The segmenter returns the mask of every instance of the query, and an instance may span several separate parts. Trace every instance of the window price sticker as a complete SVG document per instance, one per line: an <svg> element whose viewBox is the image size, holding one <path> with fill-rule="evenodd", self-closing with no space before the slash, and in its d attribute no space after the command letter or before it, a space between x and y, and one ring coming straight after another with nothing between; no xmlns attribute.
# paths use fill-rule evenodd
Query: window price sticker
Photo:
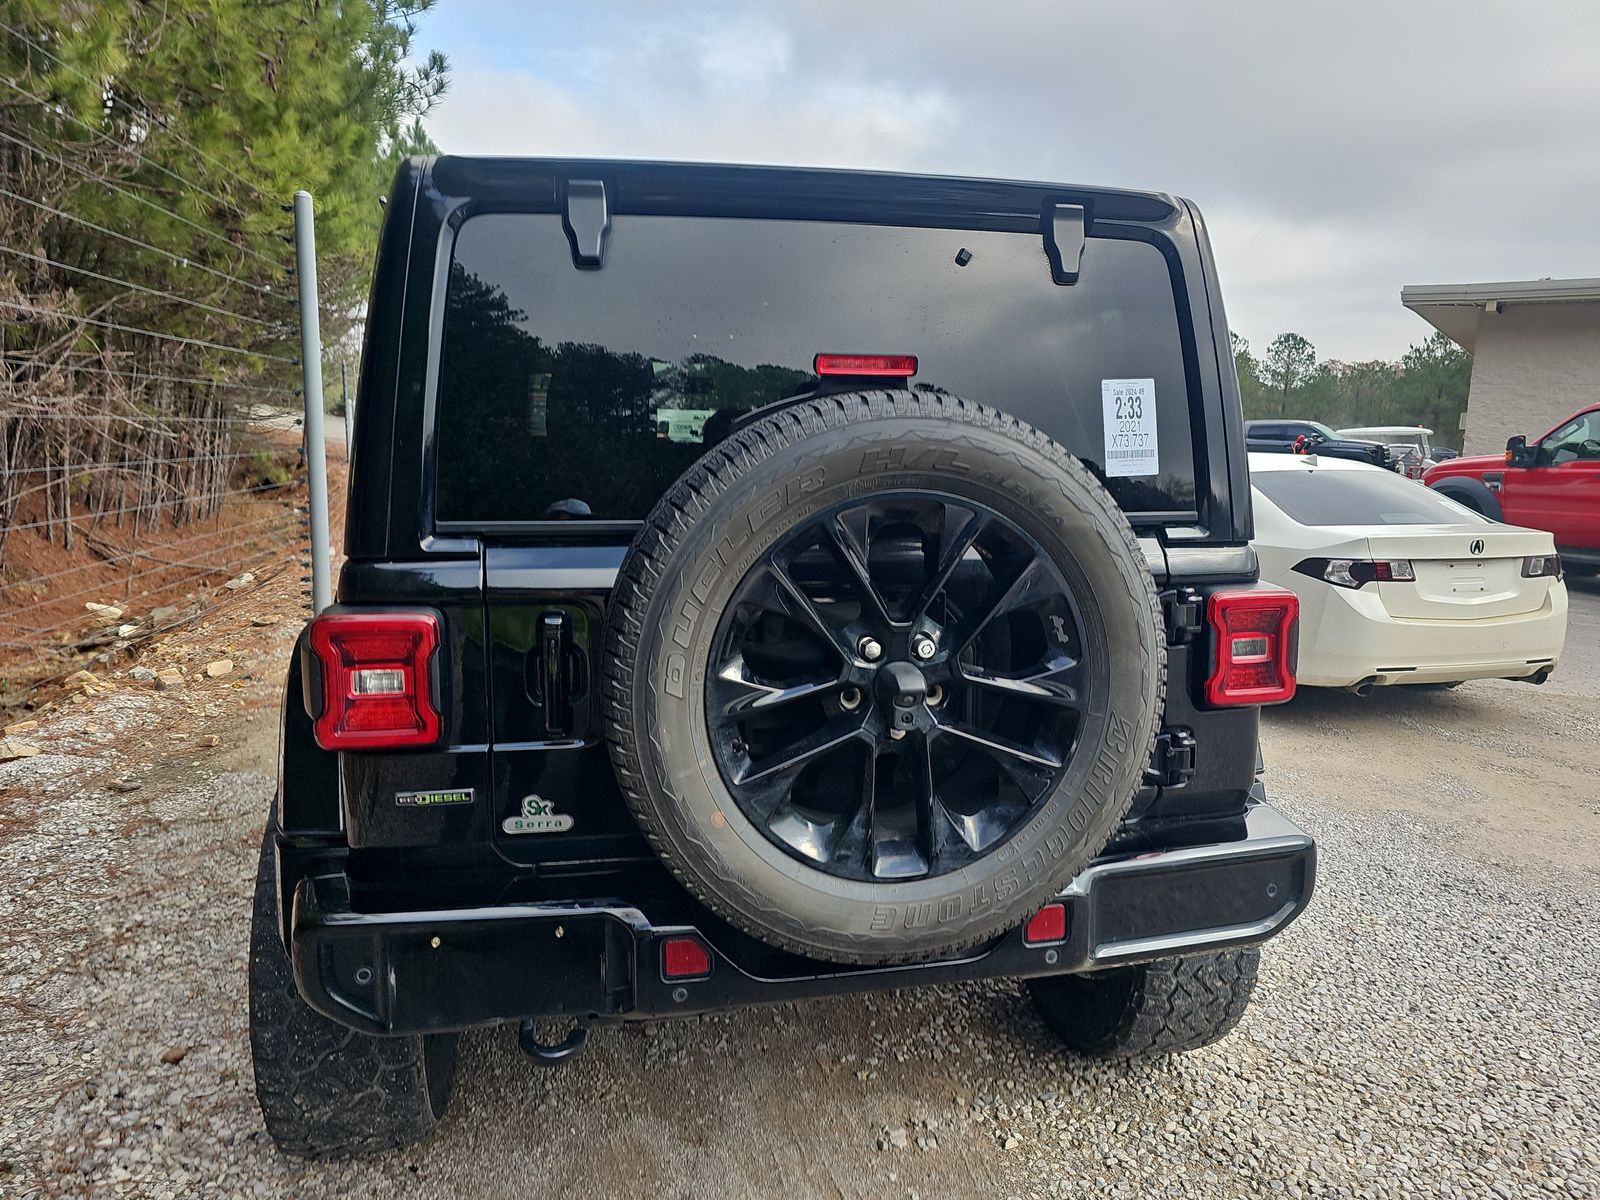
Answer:
<svg viewBox="0 0 1600 1200"><path fill-rule="evenodd" d="M1158 474L1158 444L1154 379L1102 380L1102 393L1104 437L1104 470L1108 477L1144 476Z"/></svg>

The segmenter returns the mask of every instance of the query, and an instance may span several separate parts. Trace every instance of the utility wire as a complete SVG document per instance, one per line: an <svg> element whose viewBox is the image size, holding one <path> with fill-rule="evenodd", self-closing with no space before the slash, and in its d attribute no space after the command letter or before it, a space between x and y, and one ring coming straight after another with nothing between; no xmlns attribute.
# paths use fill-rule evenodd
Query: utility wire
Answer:
<svg viewBox="0 0 1600 1200"><path fill-rule="evenodd" d="M286 483L266 483L244 488L202 493L198 495L182 495L156 501L112 509L94 515L104 517L121 517L125 515L171 507L186 503L208 502L234 496L246 495L286 488L290 485ZM25 530L59 526L64 523L62 517L50 520L39 520L7 526L0 526L0 532L17 532Z"/></svg>
<svg viewBox="0 0 1600 1200"><path fill-rule="evenodd" d="M256 449L212 455L203 454L168 457L152 457L122 460L105 460L83 463L49 463L36 466L0 468L0 476L28 475L49 472L68 475L160 465L176 465L186 463L236 460L251 457L265 447ZM270 446L271 449L289 449L288 447Z"/></svg>
<svg viewBox="0 0 1600 1200"><path fill-rule="evenodd" d="M25 477L43 474L51 476L42 482L18 490L4 498L9 502L14 503L28 496L60 487L63 481L93 474L165 465L179 465L203 462L239 461L250 458L258 453L287 449L278 445L233 453L103 461L86 464L48 464L0 469L0 475Z"/></svg>
<svg viewBox="0 0 1600 1200"><path fill-rule="evenodd" d="M90 170L52 153L27 140L0 131L1 138L52 161L90 180L99 182L134 201L183 224L234 251L250 255L274 270L287 272L286 265L272 260L249 247L239 245L214 229L204 226L145 197L139 196L109 177Z"/></svg>
<svg viewBox="0 0 1600 1200"><path fill-rule="evenodd" d="M47 256L33 254L7 246L0 246L0 252L119 285L150 295L170 300L222 316L263 327L271 327L269 322L155 288L58 261ZM0 137L6 136L0 131Z"/></svg>
<svg viewBox="0 0 1600 1200"><path fill-rule="evenodd" d="M207 529L176 540L143 546L77 566L23 579L0 583L0 593L8 588L35 587L44 582L94 569L131 558L154 555L156 551L169 550L207 538L216 538L217 529ZM279 514L237 526L229 526L226 532L230 538L249 530L269 525L284 525L293 523L292 515ZM81 536L94 536L82 528L75 528L74 532ZM118 578L106 582L105 586L110 587L122 581Z"/></svg>
<svg viewBox="0 0 1600 1200"><path fill-rule="evenodd" d="M0 195L36 208L86 227L139 248L159 254L182 267L196 269L220 278L237 285L287 303L293 303L288 295L275 292L269 287L251 282L180 255L166 249L116 231L77 215L0 187Z"/></svg>
<svg viewBox="0 0 1600 1200"><path fill-rule="evenodd" d="M201 416L178 414L167 416L148 413L135 413L125 414L94 410L78 412L11 410L0 408L0 420L61 420L95 423L104 422L133 425L148 424L159 426L174 423L210 424L224 429L237 430L254 426L271 429L276 427L261 425L261 421L241 411L236 411L215 416ZM296 416L295 410L280 410L274 415L285 416ZM294 432L290 428L282 432Z"/></svg>
<svg viewBox="0 0 1600 1200"><path fill-rule="evenodd" d="M50 598L49 603L53 604L97 593L104 593L108 587L125 586L135 580L154 574L174 570L173 565L162 563L106 583L93 585L59 597ZM37 645L37 635L59 631L75 624L82 619L78 614L63 621L42 626L15 626L17 630L36 636L25 639L0 641L0 646L11 648L23 648L37 646L41 654L52 647ZM199 574L237 570L242 565L260 558L279 553L286 549L274 546L245 557L207 569L191 570L190 574ZM260 540L260 536L245 539L246 543Z"/></svg>
<svg viewBox="0 0 1600 1200"><path fill-rule="evenodd" d="M6 469L22 479L42 475L45 481L19 491L9 499L15 501L26 495L60 486L63 480L75 482L87 481L88 476L139 470L146 480L160 484L176 483L170 476L153 476L147 468L168 463L181 466L185 460L141 457L161 448L163 443L178 446L180 432L167 430L145 430L132 433L136 441L128 441L108 431L95 431L94 440L101 443L105 452L124 451L131 456L123 460L100 460L92 464L48 464ZM267 459L286 452L285 448L268 446L237 452L221 452L223 446L239 444L228 432L204 430L201 434L214 436L219 453L212 455L197 455L186 461L191 463L224 462L231 463L259 455ZM98 512L98 506L92 502L85 512ZM106 496L99 503L109 502L112 498ZM140 441L157 443L155 448Z"/></svg>
<svg viewBox="0 0 1600 1200"><path fill-rule="evenodd" d="M97 374L132 379L201 384L213 387L278 394L298 394L301 389L292 387L250 384L192 376L160 374L135 371L125 371L85 364L39 364L37 359L31 356L12 356L0 355L0 361L41 366L42 373L47 375L55 371ZM175 419L204 419L200 418L170 418Z"/></svg>
<svg viewBox="0 0 1600 1200"><path fill-rule="evenodd" d="M80 315L62 310L46 309L7 300L0 300L0 305L41 316L54 317L85 323L108 329L146 336L172 342L292 364L297 361L291 357L217 343L207 340L166 333Z"/></svg>

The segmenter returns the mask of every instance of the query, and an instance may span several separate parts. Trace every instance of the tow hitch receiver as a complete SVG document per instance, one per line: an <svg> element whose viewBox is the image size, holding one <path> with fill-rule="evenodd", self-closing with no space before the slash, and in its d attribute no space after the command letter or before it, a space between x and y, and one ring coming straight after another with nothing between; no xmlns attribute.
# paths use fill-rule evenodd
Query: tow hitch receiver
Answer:
<svg viewBox="0 0 1600 1200"><path fill-rule="evenodd" d="M575 1025L566 1038L558 1044L551 1045L538 1041L533 1020L525 1020L520 1023L518 1037L520 1048L539 1065L552 1067L560 1065L573 1058L586 1046L589 1031L587 1025L581 1022Z"/></svg>

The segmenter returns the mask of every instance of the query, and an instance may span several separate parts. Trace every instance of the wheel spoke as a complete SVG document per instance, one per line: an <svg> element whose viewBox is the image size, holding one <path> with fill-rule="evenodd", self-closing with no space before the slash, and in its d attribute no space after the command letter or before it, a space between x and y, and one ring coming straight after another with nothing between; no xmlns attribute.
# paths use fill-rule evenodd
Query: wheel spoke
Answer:
<svg viewBox="0 0 1600 1200"><path fill-rule="evenodd" d="M883 598L871 580L865 550L837 516L823 522L822 526L829 550L845 569L854 587L868 610L862 616L882 628L887 628L892 622Z"/></svg>
<svg viewBox="0 0 1600 1200"><path fill-rule="evenodd" d="M1049 573L1043 565L1043 561L1037 554L999 591L984 599L983 603L971 612L963 614L950 641L957 655L975 640L995 618L1011 611L1034 597L1040 589L1050 586Z"/></svg>
<svg viewBox="0 0 1600 1200"><path fill-rule="evenodd" d="M918 815L923 847L932 871L945 856L954 829L944 806L938 798L933 772L932 751L932 738L924 737L919 739L920 744L915 759L918 777Z"/></svg>
<svg viewBox="0 0 1600 1200"><path fill-rule="evenodd" d="M915 811L902 806L892 813L878 814L872 826L868 865L872 876L881 879L907 879L929 874L930 866L919 843L919 818Z"/></svg>
<svg viewBox="0 0 1600 1200"><path fill-rule="evenodd" d="M946 504L944 508L945 520L941 535L941 546L935 568L923 590L912 608L910 619L913 624L923 619L934 601L989 522L975 511ZM963 521L952 529L948 518L952 511L958 511L964 515Z"/></svg>
<svg viewBox="0 0 1600 1200"><path fill-rule="evenodd" d="M847 658L853 653L853 647L848 646L839 632L829 625L814 603L783 566L774 559L768 559L765 573L773 583L772 604L764 605L777 611L809 627L822 638L830 648ZM759 599L752 601L760 604Z"/></svg>
<svg viewBox="0 0 1600 1200"><path fill-rule="evenodd" d="M877 758L874 747L869 742L862 760L860 795L858 807L850 819L839 832L829 849L830 856L834 861L859 869L872 870L872 841L874 828Z"/></svg>
<svg viewBox="0 0 1600 1200"><path fill-rule="evenodd" d="M971 685L989 690L998 695L1064 708L1075 708L1079 705L1082 676L1081 660L1065 655L1057 655L1036 671L1019 675L997 675L966 666L958 666L961 679Z"/></svg>
<svg viewBox="0 0 1600 1200"><path fill-rule="evenodd" d="M949 819L953 824L957 834L973 854L981 854L1001 838L1026 811L1023 806L1012 804L991 804L971 814L957 812L945 809Z"/></svg>
<svg viewBox="0 0 1600 1200"><path fill-rule="evenodd" d="M782 687L761 682L752 676L742 655L738 655L718 671L716 678L716 706L722 718L739 719L756 712L770 711L791 702L828 693L841 685L837 679L804 682Z"/></svg>
<svg viewBox="0 0 1600 1200"><path fill-rule="evenodd" d="M752 760L734 781L741 785L776 782L781 779L789 781L805 767L853 741L865 738L864 723L859 715L841 714L828 721L813 733L795 743L764 757L758 762Z"/></svg>
<svg viewBox="0 0 1600 1200"><path fill-rule="evenodd" d="M797 812L791 807L781 807L779 812L771 818L768 824L769 832L806 857L817 863L825 863L830 856L830 834L833 828L831 824L813 821Z"/></svg>
<svg viewBox="0 0 1600 1200"><path fill-rule="evenodd" d="M1060 760L1048 754L1021 745L999 735L981 731L959 722L946 720L936 725L936 737L949 736L983 751L1010 776L1031 800L1063 765Z"/></svg>

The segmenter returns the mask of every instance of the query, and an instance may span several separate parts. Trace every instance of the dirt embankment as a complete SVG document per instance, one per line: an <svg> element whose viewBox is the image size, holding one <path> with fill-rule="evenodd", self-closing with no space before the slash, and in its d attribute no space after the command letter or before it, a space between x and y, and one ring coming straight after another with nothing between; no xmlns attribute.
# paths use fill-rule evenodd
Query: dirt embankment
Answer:
<svg viewBox="0 0 1600 1200"><path fill-rule="evenodd" d="M306 537L306 496L303 458L293 433L273 430L259 432L260 449L237 464L216 514L178 524L164 515L151 527L148 513L129 512L122 520L81 518L73 523L70 547L60 526L39 527L21 510L6 535L0 567L0 716L13 720L18 709L37 707L41 699L29 693L42 681L59 680L77 670L113 671L136 658L138 645L182 628L216 607L222 598L295 568ZM330 451L330 475L339 470L336 493L342 493L343 449Z"/></svg>

